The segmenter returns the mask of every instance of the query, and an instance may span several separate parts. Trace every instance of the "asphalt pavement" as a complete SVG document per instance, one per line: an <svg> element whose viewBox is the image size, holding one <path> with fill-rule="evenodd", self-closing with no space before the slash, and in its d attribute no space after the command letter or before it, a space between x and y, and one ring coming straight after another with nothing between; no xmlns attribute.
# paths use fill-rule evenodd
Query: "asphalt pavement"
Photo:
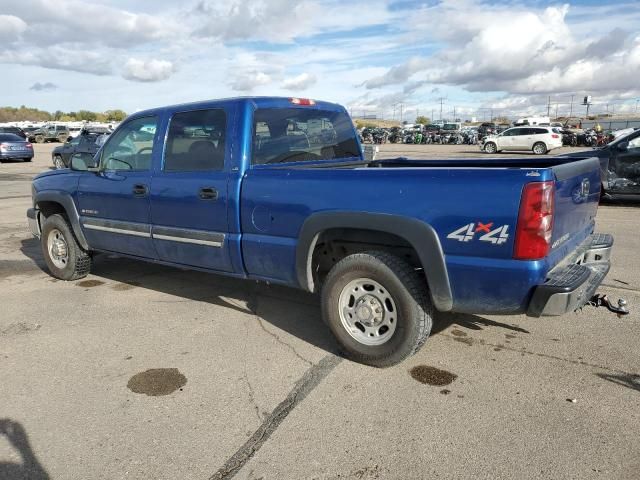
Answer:
<svg viewBox="0 0 640 480"><path fill-rule="evenodd" d="M353 363L338 356L335 343L321 319L318 298L295 290L101 255L97 256L91 276L77 282L60 282L47 274L38 242L27 233L25 211L30 205L30 179L50 166L52 145L37 145L34 163L0 163L0 479L394 479L450 478L461 479L637 479L640 474L640 313L639 204L615 203L599 207L597 230L615 235L612 268L600 291L615 299L627 298L632 313L622 319L603 308L586 307L582 311L557 318L532 319L522 316L438 315L432 336L418 354L396 367L380 370ZM480 155L476 146L384 146L382 156L404 155L425 158Z"/></svg>

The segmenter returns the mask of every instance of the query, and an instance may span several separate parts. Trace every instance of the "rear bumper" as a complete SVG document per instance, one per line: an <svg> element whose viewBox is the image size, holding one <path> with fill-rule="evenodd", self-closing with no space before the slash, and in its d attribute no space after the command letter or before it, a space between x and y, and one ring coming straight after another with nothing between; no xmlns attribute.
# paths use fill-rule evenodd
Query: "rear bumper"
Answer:
<svg viewBox="0 0 640 480"><path fill-rule="evenodd" d="M18 159L33 158L35 153L31 150L18 150L16 151L12 151L0 152L0 159Z"/></svg>
<svg viewBox="0 0 640 480"><path fill-rule="evenodd" d="M27 211L27 217L29 229L35 237L40 238L41 234L39 221L38 216L39 218L39 211L33 208L29 208Z"/></svg>
<svg viewBox="0 0 640 480"><path fill-rule="evenodd" d="M575 310L585 305L594 294L610 269L610 256L614 238L608 234L592 234L570 258L550 271L543 285L536 286L526 314L533 317L561 315Z"/></svg>

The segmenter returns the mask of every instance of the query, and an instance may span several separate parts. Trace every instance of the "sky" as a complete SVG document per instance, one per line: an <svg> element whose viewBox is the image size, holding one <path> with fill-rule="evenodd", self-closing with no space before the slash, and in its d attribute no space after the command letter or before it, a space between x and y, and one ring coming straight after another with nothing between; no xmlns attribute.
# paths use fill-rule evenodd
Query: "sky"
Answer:
<svg viewBox="0 0 640 480"><path fill-rule="evenodd" d="M413 121L418 114L433 118L448 117L471 117L543 115L549 104L551 114L584 114L583 96L592 95L592 112L636 112L640 96L640 2L599 2L587 0L566 3L463 0L296 0L224 0L143 1L121 0L0 0L0 106L30 106L50 111L105 110L119 108L129 112L157 106L215 98L256 95L301 96L345 104L354 116L369 115Z"/></svg>

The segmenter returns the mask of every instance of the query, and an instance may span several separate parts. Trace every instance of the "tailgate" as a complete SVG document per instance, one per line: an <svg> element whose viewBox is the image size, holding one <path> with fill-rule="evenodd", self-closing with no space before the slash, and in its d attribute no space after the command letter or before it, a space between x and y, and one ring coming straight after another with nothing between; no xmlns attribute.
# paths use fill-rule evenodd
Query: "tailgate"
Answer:
<svg viewBox="0 0 640 480"><path fill-rule="evenodd" d="M599 159L596 157L566 163L552 167L555 178L554 221L550 252L548 258L550 265L554 265L572 252L593 231L601 190L601 173Z"/></svg>

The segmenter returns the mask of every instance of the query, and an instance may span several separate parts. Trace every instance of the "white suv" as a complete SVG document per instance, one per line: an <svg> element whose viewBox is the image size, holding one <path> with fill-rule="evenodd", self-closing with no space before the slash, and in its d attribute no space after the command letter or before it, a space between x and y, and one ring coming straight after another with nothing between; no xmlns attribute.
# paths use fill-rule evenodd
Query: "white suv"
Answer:
<svg viewBox="0 0 640 480"><path fill-rule="evenodd" d="M535 154L542 155L556 148L562 147L562 135L554 132L552 127L543 127L539 126L531 127L512 127L499 134L485 137L481 143L480 147L484 152L493 154L501 151L530 150Z"/></svg>

